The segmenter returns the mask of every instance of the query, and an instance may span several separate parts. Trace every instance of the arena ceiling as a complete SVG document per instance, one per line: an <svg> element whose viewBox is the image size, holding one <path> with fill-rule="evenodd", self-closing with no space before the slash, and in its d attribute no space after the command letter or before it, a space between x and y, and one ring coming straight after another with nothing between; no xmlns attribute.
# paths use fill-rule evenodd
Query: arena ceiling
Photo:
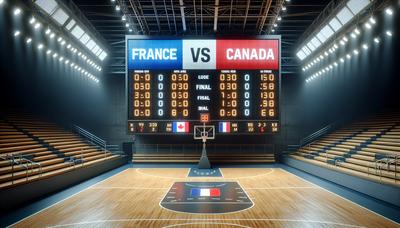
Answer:
<svg viewBox="0 0 400 228"><path fill-rule="evenodd" d="M124 66L125 46L124 39L125 35L130 34L172 36L189 36L258 35L277 34L282 35L282 72L287 75L298 71L297 62L294 58L294 49L299 38L307 28L331 0L208 0L80 0L72 0L108 43L110 50L110 72L115 74L124 73ZM287 7L285 11L281 10L283 6ZM118 4L121 10L115 9ZM126 14L125 20L121 19ZM280 16L281 20L277 21ZM273 27L276 22L277 26Z"/></svg>

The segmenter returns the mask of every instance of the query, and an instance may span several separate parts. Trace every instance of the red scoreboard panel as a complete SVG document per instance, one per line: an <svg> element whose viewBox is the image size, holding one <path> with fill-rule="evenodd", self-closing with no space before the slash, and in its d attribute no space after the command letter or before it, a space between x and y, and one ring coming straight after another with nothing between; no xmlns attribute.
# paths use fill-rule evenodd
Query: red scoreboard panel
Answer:
<svg viewBox="0 0 400 228"><path fill-rule="evenodd" d="M194 125L202 124L200 120L201 114L208 113L210 122L206 125L215 124L216 134L263 134L279 132L280 67L280 36L264 36L250 39L151 39L140 36L126 36L126 47L127 67L126 71L128 118L128 132L134 134L192 134Z"/></svg>

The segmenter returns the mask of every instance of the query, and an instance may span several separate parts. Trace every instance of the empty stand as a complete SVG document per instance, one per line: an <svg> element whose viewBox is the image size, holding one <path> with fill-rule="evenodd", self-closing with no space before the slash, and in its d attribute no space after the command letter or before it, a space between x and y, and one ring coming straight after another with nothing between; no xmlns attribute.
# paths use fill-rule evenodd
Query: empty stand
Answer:
<svg viewBox="0 0 400 228"><path fill-rule="evenodd" d="M358 122L352 123L328 134L306 145L299 148L294 152L290 154L291 157L315 164L362 177L389 184L400 185L400 113L385 113L374 116Z"/></svg>
<svg viewBox="0 0 400 228"><path fill-rule="evenodd" d="M235 145L230 144L226 145L222 144L212 144L207 146L208 157L212 163L271 163L275 162L274 145L249 144ZM136 153L133 154L133 162L138 163L198 163L201 155L201 144L187 144L183 145L159 144L148 144L144 145L136 145Z"/></svg>
<svg viewBox="0 0 400 228"><path fill-rule="evenodd" d="M10 114L3 118L0 122L0 188L11 187L18 184L23 184L28 182L61 174L77 168L80 168L120 156L109 151L91 142L86 138L67 129L61 127L54 123L39 120L31 116L16 114Z"/></svg>

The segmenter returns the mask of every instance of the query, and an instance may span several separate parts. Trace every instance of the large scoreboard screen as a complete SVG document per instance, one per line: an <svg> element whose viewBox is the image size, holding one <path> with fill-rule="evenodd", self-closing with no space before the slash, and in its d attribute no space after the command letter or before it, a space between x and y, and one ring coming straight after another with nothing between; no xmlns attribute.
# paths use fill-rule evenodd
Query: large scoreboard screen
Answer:
<svg viewBox="0 0 400 228"><path fill-rule="evenodd" d="M200 125L200 116L207 116L209 120L208 125L214 125L217 134L266 134L279 132L280 67L280 36L264 36L251 39L171 39L151 38L140 36L127 36L126 40L127 76L126 74L128 114L128 132L134 134L192 134L194 125Z"/></svg>

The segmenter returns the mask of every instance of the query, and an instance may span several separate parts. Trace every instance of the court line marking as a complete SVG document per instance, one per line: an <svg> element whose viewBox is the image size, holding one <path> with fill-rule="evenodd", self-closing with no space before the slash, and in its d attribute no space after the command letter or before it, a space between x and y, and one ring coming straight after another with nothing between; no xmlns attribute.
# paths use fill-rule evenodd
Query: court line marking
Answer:
<svg viewBox="0 0 400 228"><path fill-rule="evenodd" d="M247 228L251 228L250 226L246 226L238 224L233 223L229 223L213 222L193 222L191 223L187 223L177 224L164 226L161 228L167 228L183 226L192 225L203 225L207 224L214 225L227 225L236 227Z"/></svg>
<svg viewBox="0 0 400 228"><path fill-rule="evenodd" d="M317 187L313 186L312 187L308 186L310 187L304 186L306 187L267 187L251 188L245 188L248 190L273 190L278 189L276 190L287 189L318 189L322 188L318 186Z"/></svg>
<svg viewBox="0 0 400 228"><path fill-rule="evenodd" d="M246 191L240 184L239 181L236 181L240 187L241 187L248 197L252 203L252 206L249 207L241 210L229 212L219 213L193 213L180 211L176 211L162 206L161 204L163 199L165 198L169 191L169 189L171 189L174 184L173 182L171 186L172 187L168 188L168 189L164 195L161 199L159 203L159 206L163 209L176 213L186 214L195 215L204 215L217 214L219 215L237 213L242 212L250 209L254 207L255 204L248 193Z"/></svg>
<svg viewBox="0 0 400 228"><path fill-rule="evenodd" d="M365 228L365 226L355 225L335 222L329 221L309 220L303 219L283 219L285 218L279 219L273 218L267 219L269 218L261 219L234 219L236 218L230 219L173 219L175 218L167 219L148 219L142 218L144 219L119 219L103 220L99 220L87 221L75 223L66 224L62 224L51 226L47 226L51 228L71 226L84 225L96 223L108 223L119 222L152 221L205 221L258 221L265 221L288 222L301 222L305 223L324 224L336 225L340 226L360 228Z"/></svg>
<svg viewBox="0 0 400 228"><path fill-rule="evenodd" d="M122 189L139 190L164 190L168 188L156 188L148 187L150 188L144 187L120 187L116 186L118 187L92 187L89 189Z"/></svg>
<svg viewBox="0 0 400 228"><path fill-rule="evenodd" d="M44 208L14 223L6 227L10 227L15 225L23 221L40 213L47 209L56 205L67 200L91 188L92 187L101 183L124 172L130 169L128 168L125 169L100 181L81 190L71 195Z"/></svg>
<svg viewBox="0 0 400 228"><path fill-rule="evenodd" d="M201 178L205 178L216 179L220 178L225 179L233 179L234 180L239 179L252 178L269 175L270 174L274 172L275 168L266 168L271 170L268 171L268 172L250 176L235 177L225 178L224 175L221 177L210 177L212 176L204 177L168 177L150 174L141 171L139 170L143 168L137 168L134 170L140 174L159 178L172 179L183 179L189 181L195 180L199 180ZM154 168L144 168L147 169L156 169ZM163 169L161 168L155 168L158 169ZM178 169L182 169L180 168L175 168ZM258 168L256 169L260 169L262 168Z"/></svg>
<svg viewBox="0 0 400 228"><path fill-rule="evenodd" d="M369 209L365 207L342 196L327 189L321 186L319 186L301 177L282 168L278 168L280 169L287 173L288 173L304 181L320 188L320 189L330 193L337 196L342 199L362 208L372 213L390 221L398 225L400 225L400 223L397 222L380 214ZM322 178L321 178L321 179L325 180ZM308 174L311 175L313 174ZM302 172L304 172L303 170Z"/></svg>

